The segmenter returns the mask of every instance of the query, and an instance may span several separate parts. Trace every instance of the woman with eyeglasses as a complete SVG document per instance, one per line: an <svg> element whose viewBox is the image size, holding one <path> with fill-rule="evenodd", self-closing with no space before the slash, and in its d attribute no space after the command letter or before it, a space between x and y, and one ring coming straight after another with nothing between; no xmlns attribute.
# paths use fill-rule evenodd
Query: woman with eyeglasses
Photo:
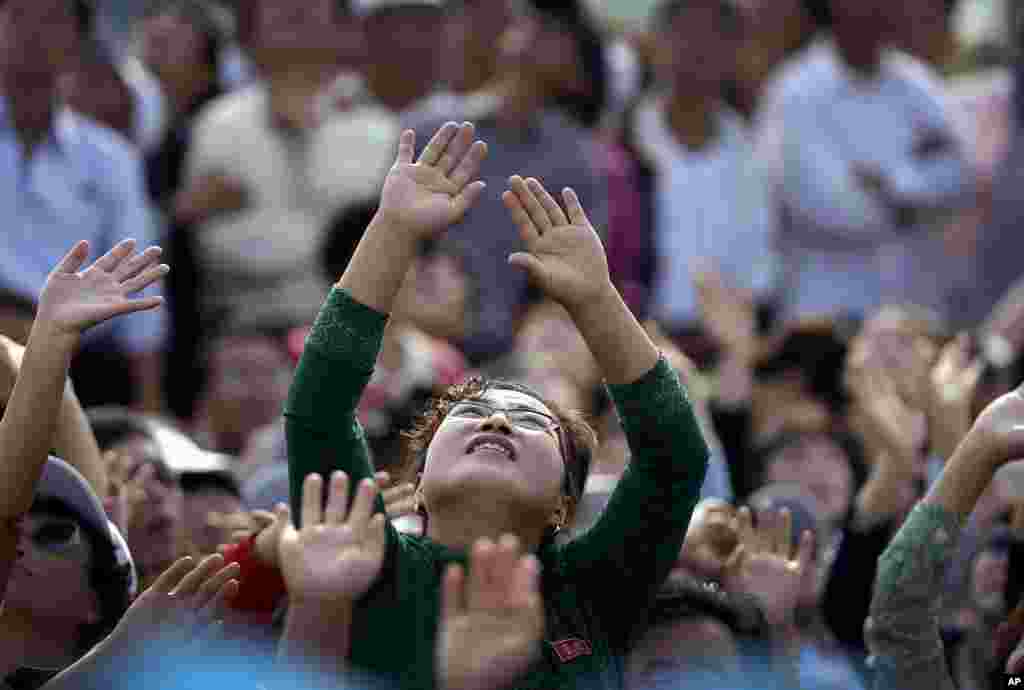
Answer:
<svg viewBox="0 0 1024 690"><path fill-rule="evenodd" d="M585 483L596 439L588 424L521 385L477 379L452 387L434 403L410 434L409 454L418 475L417 494L426 524L424 537L402 535L388 525L383 559L370 590L355 600L291 590L285 647L347 659L356 670L382 675L406 689L448 686L435 655L442 576L449 565L467 563L467 550L479 541L510 535L539 559L547 631L533 663L515 683L517 687L622 688L622 656L631 627L638 624L676 559L705 474L708 451L680 382L612 286L602 245L572 190L564 191L564 209L535 181L516 176L503 197L526 250L511 255L508 262L527 271L537 286L567 309L601 367L630 445L633 459L600 521L584 536L563 546L555 545L554 533L570 525ZM307 340L286 410L293 515L298 519L304 479L313 473L330 478L328 493L373 482L364 435L353 413L370 376L392 304L421 241L437 236L459 221L483 192L483 182L474 182L487 150L470 124L449 123L439 130L416 160L414 134L402 134L397 161L386 179L380 207L342 278L331 292ZM308 572L327 578L339 554L310 548L303 555Z"/></svg>

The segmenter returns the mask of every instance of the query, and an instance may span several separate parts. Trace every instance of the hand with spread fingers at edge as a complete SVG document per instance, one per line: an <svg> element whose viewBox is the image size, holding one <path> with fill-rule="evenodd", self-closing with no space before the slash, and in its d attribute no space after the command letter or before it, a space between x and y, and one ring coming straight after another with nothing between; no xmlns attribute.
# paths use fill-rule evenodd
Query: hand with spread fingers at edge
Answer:
<svg viewBox="0 0 1024 690"><path fill-rule="evenodd" d="M164 572L132 605L108 639L110 645L120 651L133 652L149 652L180 651L195 642L210 625L220 620L226 615L228 604L238 591L239 566L235 563L226 565L221 555L211 555L198 562L190 556L180 559Z"/></svg>
<svg viewBox="0 0 1024 690"><path fill-rule="evenodd" d="M518 230L526 251L513 253L509 258L509 263L526 270L532 280L547 296L566 307L572 313L581 306L601 300L613 290L606 255L600 239L574 191L568 188L563 191L564 210L536 179L514 176L509 180L510 189L501 196Z"/></svg>
<svg viewBox="0 0 1024 690"><path fill-rule="evenodd" d="M134 240L124 240L83 270L89 251L89 242L79 242L51 273L41 294L36 319L37 324L45 324L63 334L76 335L97 324L120 315L157 308L164 301L161 297L131 298L168 274L170 267L158 263L162 250L158 247L151 247L136 255Z"/></svg>
<svg viewBox="0 0 1024 690"><path fill-rule="evenodd" d="M291 601L350 604L364 595L376 580L382 569L385 552L385 514L373 512L377 491L376 483L369 478L360 483L349 511L349 479L345 473L338 471L331 476L326 510L323 509L323 479L317 474L308 475L303 484L301 530L289 523L284 529L279 541L279 561Z"/></svg>
<svg viewBox="0 0 1024 690"><path fill-rule="evenodd" d="M762 524L755 527L750 509L744 506L737 513L739 543L726 565L723 583L728 591L751 595L759 602L770 626L789 626L793 624L793 618L799 598L804 575L812 565L814 550L814 534L807 530L802 536L794 555L792 545L792 516L788 510L766 511L759 516Z"/></svg>
<svg viewBox="0 0 1024 690"><path fill-rule="evenodd" d="M961 334L943 348L930 374L929 427L932 452L945 459L951 457L958 444L967 434L971 427L974 398L984 370L984 363L980 360L971 360L969 335Z"/></svg>
<svg viewBox="0 0 1024 690"><path fill-rule="evenodd" d="M415 498L416 487L411 482L395 482L387 472L376 472L374 477L384 503L387 517L392 520L402 517L415 514L417 506Z"/></svg>
<svg viewBox="0 0 1024 690"><path fill-rule="evenodd" d="M534 555L522 555L517 537L506 535L496 544L486 539L479 540L472 548L468 575L460 565L450 565L443 578L440 630L438 640L438 657L439 687L443 690L497 690L511 685L538 659L544 627L544 612L539 588L540 564Z"/></svg>

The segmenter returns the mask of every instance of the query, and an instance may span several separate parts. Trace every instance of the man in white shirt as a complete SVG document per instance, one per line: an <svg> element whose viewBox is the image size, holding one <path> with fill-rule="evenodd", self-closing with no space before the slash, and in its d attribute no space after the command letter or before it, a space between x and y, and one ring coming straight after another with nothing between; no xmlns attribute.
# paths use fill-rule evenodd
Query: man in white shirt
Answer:
<svg viewBox="0 0 1024 690"><path fill-rule="evenodd" d="M865 314L885 302L912 302L940 310L944 256L937 238L929 233L970 197L972 177L934 77L921 63L906 55L889 50L885 43L894 10L886 0L823 0L831 12L831 36L821 38L785 69L769 88L760 118L762 153L770 168L786 221L779 240L788 279L787 312L793 318L843 313Z"/></svg>
<svg viewBox="0 0 1024 690"><path fill-rule="evenodd" d="M311 323L330 281L322 267L321 251L334 216L347 206L373 197L390 166L399 132L395 118L383 108L367 105L358 76L338 74L356 66L356 46L362 33L356 17L336 0L259 0L240 7L239 34L262 79L211 104L197 124L187 166L187 181L175 209L180 222L195 223L198 260L206 278L200 298L203 321L227 330L274 329Z"/></svg>

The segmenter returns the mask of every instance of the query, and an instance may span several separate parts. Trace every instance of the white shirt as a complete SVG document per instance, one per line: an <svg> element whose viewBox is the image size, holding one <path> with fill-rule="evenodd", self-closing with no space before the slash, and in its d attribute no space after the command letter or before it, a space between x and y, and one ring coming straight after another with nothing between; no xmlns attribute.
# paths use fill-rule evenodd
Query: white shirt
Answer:
<svg viewBox="0 0 1024 690"><path fill-rule="evenodd" d="M789 278L789 316L815 316L843 311L868 312L886 301L923 301L932 290L925 284L936 279L936 261L941 259L937 240L923 229L937 226L942 213L961 204L972 178L961 149L921 158L913 154L915 143L924 132L939 131L959 142L937 81L922 63L895 50L884 54L878 76L868 79L853 74L843 63L830 39L816 42L785 68L767 90L761 117L759 151L770 168L779 198L791 215L781 245ZM900 202L938 212L911 229L898 229L883 202L863 188L853 171L856 165L879 170Z"/></svg>
<svg viewBox="0 0 1024 690"><path fill-rule="evenodd" d="M724 108L717 113L718 137L702 151L691 151L681 144L667 126L662 99L655 97L638 106L635 123L637 146L643 156L654 165L656 171L654 236L658 262L654 280L653 305L656 317L670 324L686 324L700 317L691 271L702 261L710 261L718 266L729 282L764 296L775 287L777 264L772 245L775 229L775 211L766 177L756 163L753 146L738 115Z"/></svg>
<svg viewBox="0 0 1024 690"><path fill-rule="evenodd" d="M374 199L394 158L399 131L394 117L377 107L360 106L326 117L316 130L301 133L285 132L272 124L267 89L259 83L223 97L211 105L198 121L187 166L189 180L217 172L240 182L247 192L249 206L239 212L221 215L203 223L196 233L200 262L207 278L203 308L209 317L219 314L235 326L265 327L307 323L313 320L329 284L321 268L320 255L327 229L335 213L347 205Z"/></svg>

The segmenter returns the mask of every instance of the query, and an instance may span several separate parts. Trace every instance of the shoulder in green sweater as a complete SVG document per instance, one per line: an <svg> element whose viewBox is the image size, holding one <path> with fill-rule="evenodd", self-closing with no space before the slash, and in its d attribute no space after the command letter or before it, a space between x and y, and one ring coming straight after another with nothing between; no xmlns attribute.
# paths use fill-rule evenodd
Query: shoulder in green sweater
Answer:
<svg viewBox="0 0 1024 690"><path fill-rule="evenodd" d="M543 658L515 685L519 688L620 688L623 684L623 658L627 641L675 562L706 473L708 450L678 377L664 359L635 383L609 386L631 450L632 461L599 521L584 536L561 547L545 542L538 555L543 565L542 589L547 613ZM373 474L365 438L354 415L359 399L372 374L387 317L351 299L344 291L335 289L327 300L308 339L290 394L286 412L292 505L297 516L302 479L313 471L326 476L337 469L347 472L354 482ZM465 563L465 555L425 538L402 536L389 526L387 555L381 579L358 605L353 620L351 661L355 667L393 678L403 689L435 687L435 646L438 624L441 575L449 562Z"/></svg>

